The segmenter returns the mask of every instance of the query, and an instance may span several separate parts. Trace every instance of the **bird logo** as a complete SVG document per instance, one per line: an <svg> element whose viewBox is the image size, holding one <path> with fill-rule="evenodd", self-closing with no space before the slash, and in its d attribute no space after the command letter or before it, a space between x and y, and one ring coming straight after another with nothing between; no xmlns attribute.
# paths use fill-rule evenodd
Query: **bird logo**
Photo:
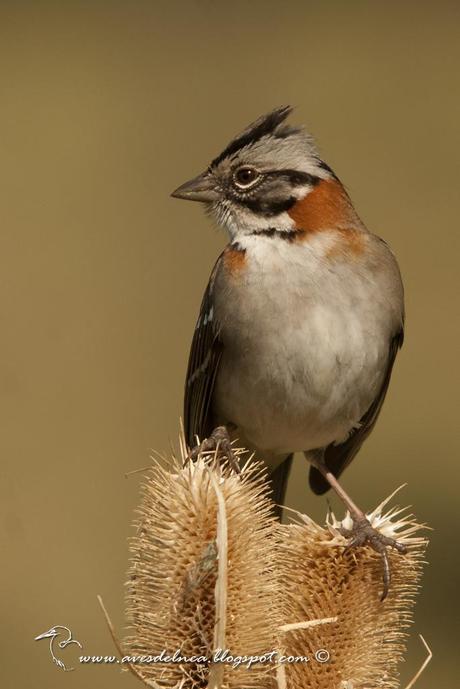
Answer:
<svg viewBox="0 0 460 689"><path fill-rule="evenodd" d="M46 639L50 639L49 647L51 656L54 663L60 668L65 671L71 671L75 669L67 667L62 660L55 655L54 651L56 639L61 636L62 637L68 636L57 642L57 646L61 649L65 649L70 644L76 644L80 648L82 648L82 644L77 640L72 638L72 633L68 627L61 625L55 625L45 632L35 637L35 641Z"/></svg>

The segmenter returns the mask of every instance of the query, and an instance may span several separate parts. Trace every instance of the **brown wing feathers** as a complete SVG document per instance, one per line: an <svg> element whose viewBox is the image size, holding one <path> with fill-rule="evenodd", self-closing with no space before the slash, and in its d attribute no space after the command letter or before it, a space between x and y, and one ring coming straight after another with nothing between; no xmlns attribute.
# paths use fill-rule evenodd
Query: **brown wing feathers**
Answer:
<svg viewBox="0 0 460 689"><path fill-rule="evenodd" d="M203 298L197 323L192 342L185 384L184 413L184 426L186 441L189 447L194 447L196 443L196 435L201 440L209 436L213 429L211 407L211 400L222 351L222 344L219 338L218 326L215 322L213 304L213 289L215 276L221 260L220 256L214 267Z"/></svg>

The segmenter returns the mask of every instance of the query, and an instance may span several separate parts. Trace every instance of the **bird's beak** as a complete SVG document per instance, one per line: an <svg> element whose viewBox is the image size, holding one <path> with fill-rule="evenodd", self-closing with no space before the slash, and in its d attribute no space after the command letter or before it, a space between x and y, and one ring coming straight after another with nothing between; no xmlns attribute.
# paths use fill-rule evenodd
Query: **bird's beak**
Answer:
<svg viewBox="0 0 460 689"><path fill-rule="evenodd" d="M33 640L40 640L45 638L49 638L54 634L54 630L49 630L45 632L34 638L36 639Z"/></svg>
<svg viewBox="0 0 460 689"><path fill-rule="evenodd" d="M212 202L219 199L219 194L216 188L215 180L209 173L205 172L190 180L178 187L171 195L172 197L187 200L203 202Z"/></svg>

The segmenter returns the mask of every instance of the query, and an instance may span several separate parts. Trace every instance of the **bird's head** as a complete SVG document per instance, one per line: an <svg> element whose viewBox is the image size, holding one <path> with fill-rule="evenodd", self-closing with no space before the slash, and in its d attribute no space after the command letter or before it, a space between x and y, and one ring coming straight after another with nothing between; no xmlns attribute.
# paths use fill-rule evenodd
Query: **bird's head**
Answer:
<svg viewBox="0 0 460 689"><path fill-rule="evenodd" d="M230 142L220 155L213 160L206 171L177 188L172 195L177 198L204 202L220 224L226 227L232 237L243 233L252 233L274 226L279 230L291 230L295 223L289 213L296 203L303 201L323 179L337 181L333 172L321 159L310 136L302 128L289 125L284 122L293 109L288 106L278 108L256 120Z"/></svg>
<svg viewBox="0 0 460 689"><path fill-rule="evenodd" d="M34 638L36 639L34 640L39 640L47 638L53 638L59 635L60 632L59 632L57 627L51 627L50 629Z"/></svg>

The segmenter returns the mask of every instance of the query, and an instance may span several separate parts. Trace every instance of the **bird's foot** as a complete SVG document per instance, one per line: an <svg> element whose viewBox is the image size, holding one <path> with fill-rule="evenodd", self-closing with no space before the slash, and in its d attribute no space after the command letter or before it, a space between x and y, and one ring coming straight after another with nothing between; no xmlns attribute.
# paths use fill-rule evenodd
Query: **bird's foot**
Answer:
<svg viewBox="0 0 460 689"><path fill-rule="evenodd" d="M343 553L347 552L353 548L368 545L381 555L383 566L383 590L380 601L384 601L388 594L391 581L391 571L387 549L389 546L402 554L407 552L406 546L392 538L385 536L372 526L366 517L358 517L353 520L353 525L351 529L341 528L340 531L346 537L351 539Z"/></svg>
<svg viewBox="0 0 460 689"><path fill-rule="evenodd" d="M233 449L227 427L225 426L218 426L212 431L211 435L194 448L190 452L184 463L185 466L189 461L195 461L202 452L215 452L216 461L226 460L230 468L236 473L241 473L236 454Z"/></svg>

